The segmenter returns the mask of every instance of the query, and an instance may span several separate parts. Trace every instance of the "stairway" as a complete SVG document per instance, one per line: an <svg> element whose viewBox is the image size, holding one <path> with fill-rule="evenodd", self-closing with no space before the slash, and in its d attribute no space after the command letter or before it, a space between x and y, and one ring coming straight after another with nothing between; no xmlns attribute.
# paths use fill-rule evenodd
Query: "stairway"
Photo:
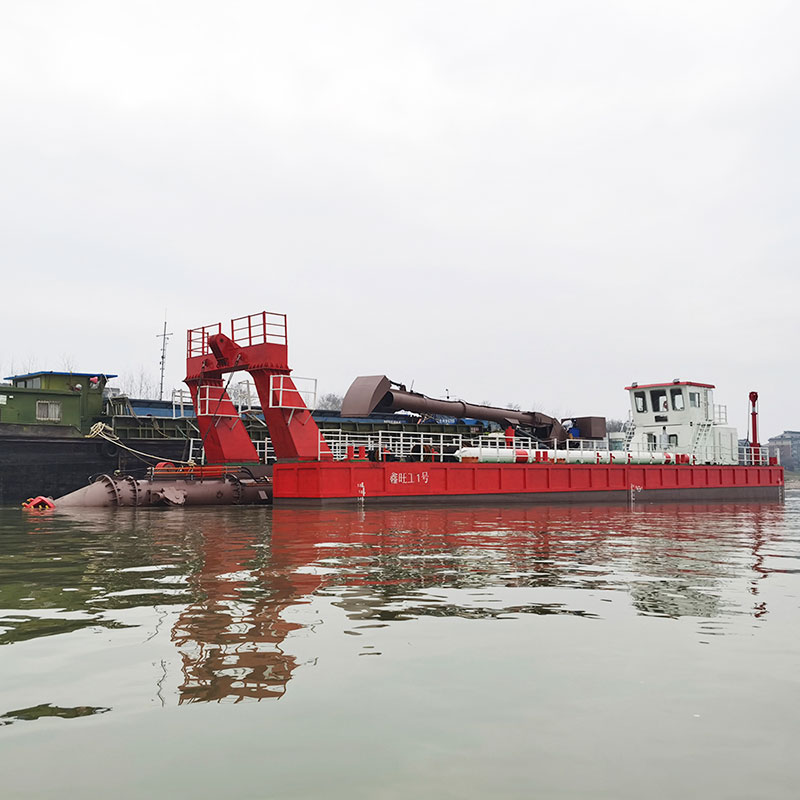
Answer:
<svg viewBox="0 0 800 800"><path fill-rule="evenodd" d="M631 447L632 441L635 433L636 427L635 423L629 419L625 424L623 429L625 433L625 437L623 447L623 452L629 452Z"/></svg>
<svg viewBox="0 0 800 800"><path fill-rule="evenodd" d="M707 460L705 451L710 430L713 426L712 420L705 420L696 426L691 449L692 462L699 461L702 463Z"/></svg>

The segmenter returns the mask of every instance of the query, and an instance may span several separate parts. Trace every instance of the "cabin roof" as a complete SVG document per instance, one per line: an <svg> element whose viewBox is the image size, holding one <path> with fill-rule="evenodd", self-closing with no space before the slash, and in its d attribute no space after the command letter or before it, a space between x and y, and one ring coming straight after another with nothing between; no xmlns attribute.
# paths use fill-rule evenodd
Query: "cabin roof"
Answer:
<svg viewBox="0 0 800 800"><path fill-rule="evenodd" d="M688 381L669 381L671 382L644 384L634 384L624 387L628 391L635 389L665 388L675 386L690 386L702 388L714 389L716 387L711 384Z"/></svg>
<svg viewBox="0 0 800 800"><path fill-rule="evenodd" d="M74 377L104 377L108 379L119 377L115 374L111 374L102 372L86 372L64 371L36 371L30 373L7 376L2 379L7 380L13 380L37 377L47 375L52 375Z"/></svg>

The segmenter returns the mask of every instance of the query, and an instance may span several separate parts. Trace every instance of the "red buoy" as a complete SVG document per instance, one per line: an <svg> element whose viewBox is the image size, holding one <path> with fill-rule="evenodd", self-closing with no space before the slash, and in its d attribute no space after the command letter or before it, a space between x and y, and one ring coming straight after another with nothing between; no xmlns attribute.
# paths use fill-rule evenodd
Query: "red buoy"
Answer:
<svg viewBox="0 0 800 800"><path fill-rule="evenodd" d="M52 509L56 507L52 499L42 496L37 496L36 498L30 498L22 503L22 508L28 510L37 510Z"/></svg>

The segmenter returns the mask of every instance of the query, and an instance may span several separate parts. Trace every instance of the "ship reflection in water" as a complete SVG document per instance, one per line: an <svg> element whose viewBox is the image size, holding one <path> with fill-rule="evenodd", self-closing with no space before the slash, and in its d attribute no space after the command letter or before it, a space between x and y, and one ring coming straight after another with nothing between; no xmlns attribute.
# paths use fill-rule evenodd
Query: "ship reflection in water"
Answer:
<svg viewBox="0 0 800 800"><path fill-rule="evenodd" d="M379 630L426 618L513 620L525 615L563 615L600 623L612 613L667 618L696 618L694 635L702 642L725 632L730 619L746 615L760 625L770 612L760 587L781 564L769 554L771 542L782 537L788 505L744 503L626 507L596 506L257 509L89 510L22 516L10 509L3 510L0 532L0 644L12 647L47 635L54 650L71 637L86 637L77 647L91 647L88 636L101 632L111 644L126 645L130 686L150 685L148 702L164 704L280 698L300 667L318 665L315 638L319 625L340 626L339 633L362 637L359 655L380 655L380 647L368 638ZM35 692L28 686L17 706L23 710L60 702L57 691L40 685ZM127 703L108 692L83 700L113 707ZM7 686L0 714L17 712ZM84 667L93 670L90 651Z"/></svg>

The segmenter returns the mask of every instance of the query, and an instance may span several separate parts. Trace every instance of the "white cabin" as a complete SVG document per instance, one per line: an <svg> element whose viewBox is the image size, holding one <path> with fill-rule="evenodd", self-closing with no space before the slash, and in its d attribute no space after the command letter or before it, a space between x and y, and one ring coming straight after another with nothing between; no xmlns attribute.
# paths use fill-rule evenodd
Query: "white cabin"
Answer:
<svg viewBox="0 0 800 800"><path fill-rule="evenodd" d="M694 463L735 464L739 462L738 441L736 429L727 425L727 407L715 404L713 400L713 385L675 379L671 382L641 385L634 382L625 389L630 392L631 414L626 430L624 450L688 454Z"/></svg>

